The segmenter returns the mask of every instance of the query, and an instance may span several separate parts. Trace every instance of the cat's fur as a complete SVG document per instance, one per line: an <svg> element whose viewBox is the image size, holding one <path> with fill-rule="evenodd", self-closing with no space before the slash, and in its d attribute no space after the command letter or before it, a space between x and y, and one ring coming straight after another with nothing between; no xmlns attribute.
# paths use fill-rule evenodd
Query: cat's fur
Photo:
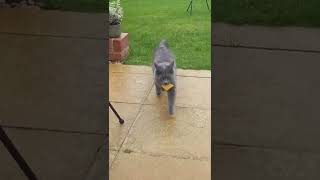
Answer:
<svg viewBox="0 0 320 180"><path fill-rule="evenodd" d="M168 92L168 111L170 115L174 114L175 110L176 88L176 59L175 57L169 48L168 44L166 40L162 40L159 44L154 51L152 69L153 72L156 91L157 96L160 96L162 89L161 85L170 83L174 85Z"/></svg>

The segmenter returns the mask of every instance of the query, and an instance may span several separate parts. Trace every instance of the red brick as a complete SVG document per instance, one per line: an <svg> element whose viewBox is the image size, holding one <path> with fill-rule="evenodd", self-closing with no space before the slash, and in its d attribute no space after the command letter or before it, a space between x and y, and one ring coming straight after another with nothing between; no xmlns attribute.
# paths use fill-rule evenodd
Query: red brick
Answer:
<svg viewBox="0 0 320 180"><path fill-rule="evenodd" d="M120 37L118 38L112 38L108 39L109 46L108 51L109 57L109 61L122 61L127 57L129 52L128 37L128 33L122 33Z"/></svg>
<svg viewBox="0 0 320 180"><path fill-rule="evenodd" d="M112 47L114 52L120 52L124 49L128 47L128 33L122 33L120 37L118 38L112 38L112 45L113 43Z"/></svg>
<svg viewBox="0 0 320 180"><path fill-rule="evenodd" d="M128 47L124 49L120 52L115 52L109 53L109 61L122 61L128 56L129 52L129 47Z"/></svg>

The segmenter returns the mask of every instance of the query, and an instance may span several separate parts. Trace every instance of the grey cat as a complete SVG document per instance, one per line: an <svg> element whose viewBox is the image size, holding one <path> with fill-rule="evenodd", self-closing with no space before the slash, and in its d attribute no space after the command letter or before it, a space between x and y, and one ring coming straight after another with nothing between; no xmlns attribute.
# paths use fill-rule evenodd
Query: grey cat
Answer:
<svg viewBox="0 0 320 180"><path fill-rule="evenodd" d="M153 58L153 63L152 67L155 85L156 91L156 96L160 96L162 89L161 85L165 85L170 83L174 85L169 91L168 89L168 111L170 115L174 114L175 109L176 87L176 59L175 57L169 48L168 44L166 40L162 40L159 44L158 47L155 48Z"/></svg>

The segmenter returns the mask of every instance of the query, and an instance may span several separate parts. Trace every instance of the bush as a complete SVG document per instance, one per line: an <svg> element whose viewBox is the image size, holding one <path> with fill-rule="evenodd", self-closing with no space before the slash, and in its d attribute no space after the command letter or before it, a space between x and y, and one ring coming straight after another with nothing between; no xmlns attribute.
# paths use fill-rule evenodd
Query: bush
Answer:
<svg viewBox="0 0 320 180"><path fill-rule="evenodd" d="M123 10L120 4L120 0L118 0L116 1L110 2L109 5L109 24L112 25L120 24L122 20L123 16Z"/></svg>

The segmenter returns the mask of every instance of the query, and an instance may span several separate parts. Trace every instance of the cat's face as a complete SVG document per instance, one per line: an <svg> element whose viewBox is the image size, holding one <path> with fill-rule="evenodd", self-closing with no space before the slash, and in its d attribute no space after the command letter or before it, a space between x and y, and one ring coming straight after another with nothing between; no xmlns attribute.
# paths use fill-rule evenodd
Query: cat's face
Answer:
<svg viewBox="0 0 320 180"><path fill-rule="evenodd" d="M155 75L158 82L160 82L160 84L165 85L169 84L169 83L173 84L174 78L173 80L174 74L174 64L172 61L171 63L167 62L162 62L164 63L155 64Z"/></svg>

